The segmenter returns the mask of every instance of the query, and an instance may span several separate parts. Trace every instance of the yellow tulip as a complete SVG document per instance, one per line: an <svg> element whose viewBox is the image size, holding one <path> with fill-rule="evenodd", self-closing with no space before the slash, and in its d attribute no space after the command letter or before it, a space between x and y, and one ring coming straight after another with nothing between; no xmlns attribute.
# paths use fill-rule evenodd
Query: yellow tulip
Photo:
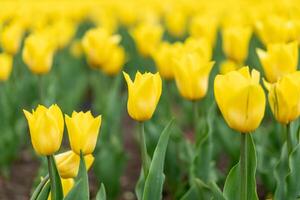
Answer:
<svg viewBox="0 0 300 200"><path fill-rule="evenodd" d="M5 81L9 79L12 70L13 64L13 57L11 55L4 53L0 53L0 81Z"/></svg>
<svg viewBox="0 0 300 200"><path fill-rule="evenodd" d="M75 182L73 178L66 178L68 179L61 178L61 182L63 191L63 195L64 197L67 196L67 195L73 187ZM51 190L48 196L48 200L51 200Z"/></svg>
<svg viewBox="0 0 300 200"><path fill-rule="evenodd" d="M24 62L26 63L28 67L33 73L38 74L45 74L49 72L52 66L54 50L53 43L49 41L49 37L43 34L32 34L26 38L22 54Z"/></svg>
<svg viewBox="0 0 300 200"><path fill-rule="evenodd" d="M134 28L131 33L132 36L134 40L138 50L142 55L146 57L150 56L157 47L159 44L161 40L163 32L163 28L159 24L155 23L151 23L147 22L149 23L141 23Z"/></svg>
<svg viewBox="0 0 300 200"><path fill-rule="evenodd" d="M185 34L186 28L186 16L183 12L178 9L177 10L175 9L176 10L171 10L171 11L167 13L165 19L166 27L170 34L176 37L181 37Z"/></svg>
<svg viewBox="0 0 300 200"><path fill-rule="evenodd" d="M113 49L111 51L110 55L106 61L102 66L101 70L106 74L110 75L114 75L118 74L121 70L125 61L125 52L123 48L117 46Z"/></svg>
<svg viewBox="0 0 300 200"><path fill-rule="evenodd" d="M212 47L208 41L207 39L203 38L196 38L190 37L186 39L184 43L184 48L186 51L193 52L195 51L196 52L201 56L201 58L208 61L212 59L212 55L213 51Z"/></svg>
<svg viewBox="0 0 300 200"><path fill-rule="evenodd" d="M72 150L79 155L80 155L80 151L85 155L90 154L94 151L99 133L100 128L101 124L101 116L93 117L90 111L86 112L87 113L81 112L78 113L74 111L71 117L67 115L65 115L66 126L67 126L69 138Z"/></svg>
<svg viewBox="0 0 300 200"><path fill-rule="evenodd" d="M36 110L31 113L25 110L23 110L28 122L31 137L31 141L34 148L37 153L41 155L51 155L58 151L60 147L63 135L64 126L64 122L62 113L59 107L55 104L47 108L41 105L38 106Z"/></svg>
<svg viewBox="0 0 300 200"><path fill-rule="evenodd" d="M240 68L239 64L231 60L227 60L223 61L220 65L220 72L221 74L225 74L232 71L238 70Z"/></svg>
<svg viewBox="0 0 300 200"><path fill-rule="evenodd" d="M203 98L207 92L209 75L214 63L213 61L208 61L204 59L196 52L186 52L176 57L178 58L174 69L174 73L177 87L181 95L185 98L189 100L197 100Z"/></svg>
<svg viewBox="0 0 300 200"><path fill-rule="evenodd" d="M300 72L298 71L282 76L276 83L272 84L265 82L265 85L269 92L268 97L269 103L273 114L277 121L283 124L287 124L294 120L298 118L300 114Z"/></svg>
<svg viewBox="0 0 300 200"><path fill-rule="evenodd" d="M20 47L22 39L24 32L24 30L21 24L17 22L13 22L5 26L4 27L1 31L0 36L1 36L0 40L1 39L0 43L5 52L6 52L13 55L17 53Z"/></svg>
<svg viewBox="0 0 300 200"><path fill-rule="evenodd" d="M257 49L257 53L264 70L267 80L272 83L276 82L280 77L284 75L289 73L294 72L297 70L298 60L298 43L296 42L292 42L290 43L285 43L269 44L267 47L267 51L265 51L261 49Z"/></svg>
<svg viewBox="0 0 300 200"><path fill-rule="evenodd" d="M227 57L228 58L235 61L236 62L241 64L244 63L244 62L248 55L249 44L252 32L250 27L246 26L227 26L229 27L224 27L222 32L223 44L223 48L224 52Z"/></svg>
<svg viewBox="0 0 300 200"><path fill-rule="evenodd" d="M146 73L142 74L139 72L136 73L134 81L132 81L127 73L123 72L128 88L128 96L127 109L129 114L134 120L141 121L145 121L151 118L154 112L160 98L162 90L162 81L159 73L154 74L150 73Z"/></svg>
<svg viewBox="0 0 300 200"><path fill-rule="evenodd" d="M55 156L55 158L58 170L61 177L65 179L70 178L74 178L77 176L79 168L80 162L80 156L78 155L72 151L68 151L63 153L62 153ZM84 156L85 163L87 171L89 169L94 161L94 156L91 154L89 154Z"/></svg>
<svg viewBox="0 0 300 200"><path fill-rule="evenodd" d="M260 75L258 71L252 69L251 76L248 67L244 67L238 70L230 72L224 75L217 75L214 81L214 92L216 101L219 108L223 116L229 127L235 130L243 133L247 133L253 131L258 127L262 120L264 115L265 107L265 95L263 89L259 83Z"/></svg>

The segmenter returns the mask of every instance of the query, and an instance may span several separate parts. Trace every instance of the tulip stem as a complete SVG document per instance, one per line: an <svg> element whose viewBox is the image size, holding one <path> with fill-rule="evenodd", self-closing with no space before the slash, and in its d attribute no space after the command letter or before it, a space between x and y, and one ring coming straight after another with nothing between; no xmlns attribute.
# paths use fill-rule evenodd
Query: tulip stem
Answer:
<svg viewBox="0 0 300 200"><path fill-rule="evenodd" d="M290 124L289 122L286 126L286 136L287 146L289 154L291 153L292 149L292 140L290 130Z"/></svg>
<svg viewBox="0 0 300 200"><path fill-rule="evenodd" d="M247 134L245 133L241 133L241 137L240 152L240 166L241 180L241 184L240 199L243 200L247 200L247 186L248 188L247 181L247 165L248 158L247 145Z"/></svg>
<svg viewBox="0 0 300 200"><path fill-rule="evenodd" d="M200 116L199 115L199 110L198 103L197 101L193 101L193 105L194 119L194 130L196 136L197 134L197 130L198 132L197 127L198 121Z"/></svg>
<svg viewBox="0 0 300 200"><path fill-rule="evenodd" d="M44 101L43 86L44 88L43 84L44 85L43 81L44 83L43 78L43 76L42 75L38 75L38 83L39 89L38 87L39 91L39 99L40 103L44 104L42 103L45 103L42 101Z"/></svg>
<svg viewBox="0 0 300 200"><path fill-rule="evenodd" d="M144 130L144 124L143 122L139 122L139 136L140 142L139 140L141 153L142 164L144 175L144 177L147 177L148 171L150 164L149 155L148 157L146 142Z"/></svg>

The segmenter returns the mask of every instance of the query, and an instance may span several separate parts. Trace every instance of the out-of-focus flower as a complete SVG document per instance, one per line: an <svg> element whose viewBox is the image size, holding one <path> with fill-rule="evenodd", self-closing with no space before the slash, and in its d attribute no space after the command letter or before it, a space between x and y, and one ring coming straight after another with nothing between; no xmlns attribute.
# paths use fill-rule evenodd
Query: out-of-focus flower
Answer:
<svg viewBox="0 0 300 200"><path fill-rule="evenodd" d="M76 28L74 23L69 20L65 19L57 19L54 24L50 27L56 40L57 46L60 50L61 49L68 45L75 33Z"/></svg>
<svg viewBox="0 0 300 200"><path fill-rule="evenodd" d="M93 117L90 111L86 112L87 113L81 112L78 113L74 111L71 117L67 115L65 115L66 126L67 126L70 144L72 149L76 154L80 155L80 151L81 152L85 155L90 154L94 151L99 133L100 128L101 124L101 116Z"/></svg>
<svg viewBox="0 0 300 200"><path fill-rule="evenodd" d="M259 83L260 75L258 71L252 69L251 76L248 67L244 67L238 70L230 72L224 75L217 75L214 81L214 92L217 104L223 116L229 127L237 131L244 133L248 133L254 130L258 127L262 120L264 115L265 107L265 95L263 89Z"/></svg>
<svg viewBox="0 0 300 200"><path fill-rule="evenodd" d="M267 52L261 49L257 49L257 53L264 70L267 80L272 83L276 82L280 77L286 74L293 72L297 70L298 60L298 43L296 42L293 42L285 44L287 43L268 44L267 48Z"/></svg>
<svg viewBox="0 0 300 200"><path fill-rule="evenodd" d="M24 29L21 23L17 22L12 22L3 27L3 28L0 32L0 43L5 52L6 52L13 55L17 53L20 47L22 39L24 33Z"/></svg>
<svg viewBox="0 0 300 200"><path fill-rule="evenodd" d="M60 147L63 135L64 126L64 122L62 113L59 107L55 104L47 108L41 105L38 106L36 110L31 113L25 110L23 110L28 122L32 144L36 152L41 155L51 155L58 151Z"/></svg>
<svg viewBox="0 0 300 200"><path fill-rule="evenodd" d="M165 19L166 27L169 33L174 36L177 37L181 37L185 34L186 28L186 24L187 18L184 12L179 9L174 9L176 10L172 10L166 13Z"/></svg>
<svg viewBox="0 0 300 200"><path fill-rule="evenodd" d="M269 92L268 96L269 102L272 112L274 116L277 121L283 124L287 124L294 120L298 118L300 114L300 71L295 72L282 76L276 83L272 84L264 82L266 87Z"/></svg>
<svg viewBox="0 0 300 200"><path fill-rule="evenodd" d="M75 57L76 58L80 58L83 54L83 49L81 41L77 40L73 41L70 47L70 49L71 55Z"/></svg>
<svg viewBox="0 0 300 200"><path fill-rule="evenodd" d="M102 68L101 68L104 73L110 75L114 75L118 74L121 70L125 61L125 52L123 48L116 46L113 50L112 48L110 55L108 59L104 64L103 62Z"/></svg>
<svg viewBox="0 0 300 200"><path fill-rule="evenodd" d="M127 109L129 114L134 120L141 121L145 121L151 118L154 112L160 98L162 90L162 81L159 73L154 74L150 73L146 73L142 74L139 72L136 73L134 81L131 80L128 74L124 72L124 76L127 83L128 89L128 96Z"/></svg>
<svg viewBox="0 0 300 200"><path fill-rule="evenodd" d="M9 79L12 70L13 64L13 56L9 54L5 53L1 53L0 56L0 81L5 81Z"/></svg>
<svg viewBox="0 0 300 200"><path fill-rule="evenodd" d="M212 47L208 41L207 39L203 38L197 38L189 37L189 39L188 37L184 43L184 50L188 52L197 52L199 56L203 59L208 61L211 60L212 56L212 51L213 51Z"/></svg>
<svg viewBox="0 0 300 200"><path fill-rule="evenodd" d="M80 162L80 156L78 155L72 151L68 151L63 153L62 153L55 156L55 158L58 170L61 177L65 179L70 178L74 178L77 176L79 168ZM94 156L91 154L89 154L84 156L85 163L87 171L89 169L94 161Z"/></svg>
<svg viewBox="0 0 300 200"><path fill-rule="evenodd" d="M236 62L241 64L244 63L244 62L248 55L249 44L252 32L250 27L246 26L227 26L229 27L224 27L222 32L223 44L223 48L224 52L228 58Z"/></svg>
<svg viewBox="0 0 300 200"><path fill-rule="evenodd" d="M202 98L206 95L208 84L209 75L214 63L213 61L208 61L204 59L196 52L186 52L181 55L177 55L177 59L176 64L174 69L174 73L177 86L181 95L185 98L189 100L197 100Z"/></svg>
<svg viewBox="0 0 300 200"><path fill-rule="evenodd" d="M151 23L147 22L149 23L141 23L138 25L131 31L131 35L132 35L138 50L142 55L146 57L150 56L153 52L158 46L161 41L162 36L163 32L163 29L161 25L156 23Z"/></svg>
<svg viewBox="0 0 300 200"><path fill-rule="evenodd" d="M32 34L26 38L22 54L23 60L31 71L36 74L45 74L49 72L52 66L54 52L55 50L53 46L53 44L46 35L42 34Z"/></svg>
<svg viewBox="0 0 300 200"><path fill-rule="evenodd" d="M235 62L231 60L227 60L223 61L220 65L220 72L221 74L225 74L232 71L238 70L241 66Z"/></svg>
<svg viewBox="0 0 300 200"><path fill-rule="evenodd" d="M68 179L61 178L61 182L63 191L63 196L65 197L70 191L74 185L75 182L73 178L66 178ZM51 190L48 196L48 200L51 200Z"/></svg>

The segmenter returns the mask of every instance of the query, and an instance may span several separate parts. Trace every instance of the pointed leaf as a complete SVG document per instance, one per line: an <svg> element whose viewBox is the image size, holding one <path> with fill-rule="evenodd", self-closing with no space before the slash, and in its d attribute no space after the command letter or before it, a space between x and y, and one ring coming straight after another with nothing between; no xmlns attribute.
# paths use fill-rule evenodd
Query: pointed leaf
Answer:
<svg viewBox="0 0 300 200"><path fill-rule="evenodd" d="M36 199L37 200L48 200L48 199L50 192L51 186L49 180L44 186L43 188Z"/></svg>
<svg viewBox="0 0 300 200"><path fill-rule="evenodd" d="M31 197L30 200L36 200L42 190L46 184L49 180L49 175L46 175L39 184L36 188Z"/></svg>
<svg viewBox="0 0 300 200"><path fill-rule="evenodd" d="M100 188L97 194L96 199L97 200L106 200L106 193L104 184L102 183Z"/></svg>
<svg viewBox="0 0 300 200"><path fill-rule="evenodd" d="M57 169L56 163L53 155L49 156L48 155L48 160L49 172L51 188L51 194L52 200L59 200L63 199L63 192L62 188L61 179L59 173Z"/></svg>

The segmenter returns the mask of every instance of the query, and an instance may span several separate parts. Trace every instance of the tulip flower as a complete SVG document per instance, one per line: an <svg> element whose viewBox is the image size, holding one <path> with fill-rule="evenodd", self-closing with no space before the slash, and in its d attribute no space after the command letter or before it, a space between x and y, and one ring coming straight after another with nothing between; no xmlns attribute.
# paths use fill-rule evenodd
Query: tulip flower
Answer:
<svg viewBox="0 0 300 200"><path fill-rule="evenodd" d="M102 68L101 68L104 73L108 75L116 75L120 72L122 68L124 63L125 63L125 51L123 48L116 46L118 47L113 48L111 51L110 55L107 60L103 63Z"/></svg>
<svg viewBox="0 0 300 200"><path fill-rule="evenodd" d="M63 195L64 197L67 196L67 195L73 187L75 182L73 178L66 178L68 179L61 178L61 182L63 191ZM48 200L51 200L51 191L48 196Z"/></svg>
<svg viewBox="0 0 300 200"><path fill-rule="evenodd" d="M9 79L12 70L13 64L13 57L10 55L6 53L1 53L0 56L0 81L5 81Z"/></svg>
<svg viewBox="0 0 300 200"><path fill-rule="evenodd" d="M144 121L149 120L152 116L154 112L160 98L162 90L162 81L159 73L154 74L150 73L146 73L142 74L139 72L136 73L134 81L132 81L127 73L123 72L128 88L128 96L127 109L130 116L135 120L143 122Z"/></svg>
<svg viewBox="0 0 300 200"><path fill-rule="evenodd" d="M257 53L264 70L267 80L272 83L276 82L281 76L294 72L297 70L298 60L298 43L296 42L292 42L290 43L283 43L269 44L267 47L267 51L265 51L261 49L257 49Z"/></svg>
<svg viewBox="0 0 300 200"><path fill-rule="evenodd" d="M238 70L241 67L238 65L239 64L231 60L226 60L224 61L220 64L220 72L221 74L225 74L232 71Z"/></svg>
<svg viewBox="0 0 300 200"><path fill-rule="evenodd" d="M159 24L153 23L148 23L142 23L138 25L132 30L131 34L134 40L138 50L142 55L146 57L150 56L157 47L159 44L161 40L163 32L163 28Z"/></svg>
<svg viewBox="0 0 300 200"><path fill-rule="evenodd" d="M41 105L38 106L36 110L31 113L23 109L25 115L28 122L30 132L31 140L33 147L38 154L43 155L51 155L58 151L60 147L62 141L64 126L64 122L62 113L59 107L55 104L47 108Z"/></svg>
<svg viewBox="0 0 300 200"><path fill-rule="evenodd" d="M259 82L260 75L258 71L252 69L251 76L248 67L243 67L237 71L233 71L228 73L224 75L217 75L214 81L214 92L216 101L219 108L223 116L229 127L235 130L243 133L247 133L253 131L258 127L262 120L264 115L265 107L265 95L263 90Z"/></svg>
<svg viewBox="0 0 300 200"><path fill-rule="evenodd" d="M11 22L11 23L5 26L4 27L1 31L0 38L0 43L5 52L6 52L13 55L17 53L20 47L22 39L24 32L24 30L20 22Z"/></svg>
<svg viewBox="0 0 300 200"><path fill-rule="evenodd" d="M244 62L248 55L249 44L252 32L250 27L246 26L228 26L223 28L222 34L223 42L223 48L224 52L227 57L228 58L235 61L236 62L241 64L244 63Z"/></svg>
<svg viewBox="0 0 300 200"><path fill-rule="evenodd" d="M70 178L74 178L77 176L79 168L80 160L80 156L75 153L72 151L68 151L63 153L62 153L55 156L55 158L58 170L61 177L65 179ZM89 154L84 156L85 163L87 171L89 169L94 161L94 156L91 154Z"/></svg>
<svg viewBox="0 0 300 200"><path fill-rule="evenodd" d="M184 50L190 52L194 52L194 51L198 53L201 57L201 59L207 60L208 61L212 59L212 55L213 51L212 47L207 39L203 38L196 38L190 37L186 39L184 43Z"/></svg>
<svg viewBox="0 0 300 200"><path fill-rule="evenodd" d="M176 10L171 10L171 11L167 13L165 19L166 27L170 34L176 37L181 37L185 34L186 28L187 17L184 12L179 9L174 9Z"/></svg>
<svg viewBox="0 0 300 200"><path fill-rule="evenodd" d="M181 95L185 98L189 100L198 100L202 98L206 95L208 84L209 75L214 63L213 61L208 61L204 59L196 52L191 52L193 53L187 52L189 53L183 53L182 55L178 55L178 59L175 66L174 71L175 78L177 86Z"/></svg>
<svg viewBox="0 0 300 200"><path fill-rule="evenodd" d="M100 128L101 124L101 116L93 117L90 111L86 112L87 113L81 112L78 113L74 111L71 117L67 115L65 115L65 119L69 137L70 142L72 150L77 154L80 155L80 151L81 152L85 155L90 154L94 151L99 133Z"/></svg>
<svg viewBox="0 0 300 200"><path fill-rule="evenodd" d="M26 38L23 51L22 54L24 62L25 62L30 70L35 74L45 74L49 72L52 66L54 50L53 44L46 35L42 34L32 34Z"/></svg>
<svg viewBox="0 0 300 200"><path fill-rule="evenodd" d="M270 107L274 116L277 121L283 124L287 124L297 119L300 115L300 71L297 71L290 74L282 76L276 83L272 84L265 82L266 87L269 92L268 97Z"/></svg>

